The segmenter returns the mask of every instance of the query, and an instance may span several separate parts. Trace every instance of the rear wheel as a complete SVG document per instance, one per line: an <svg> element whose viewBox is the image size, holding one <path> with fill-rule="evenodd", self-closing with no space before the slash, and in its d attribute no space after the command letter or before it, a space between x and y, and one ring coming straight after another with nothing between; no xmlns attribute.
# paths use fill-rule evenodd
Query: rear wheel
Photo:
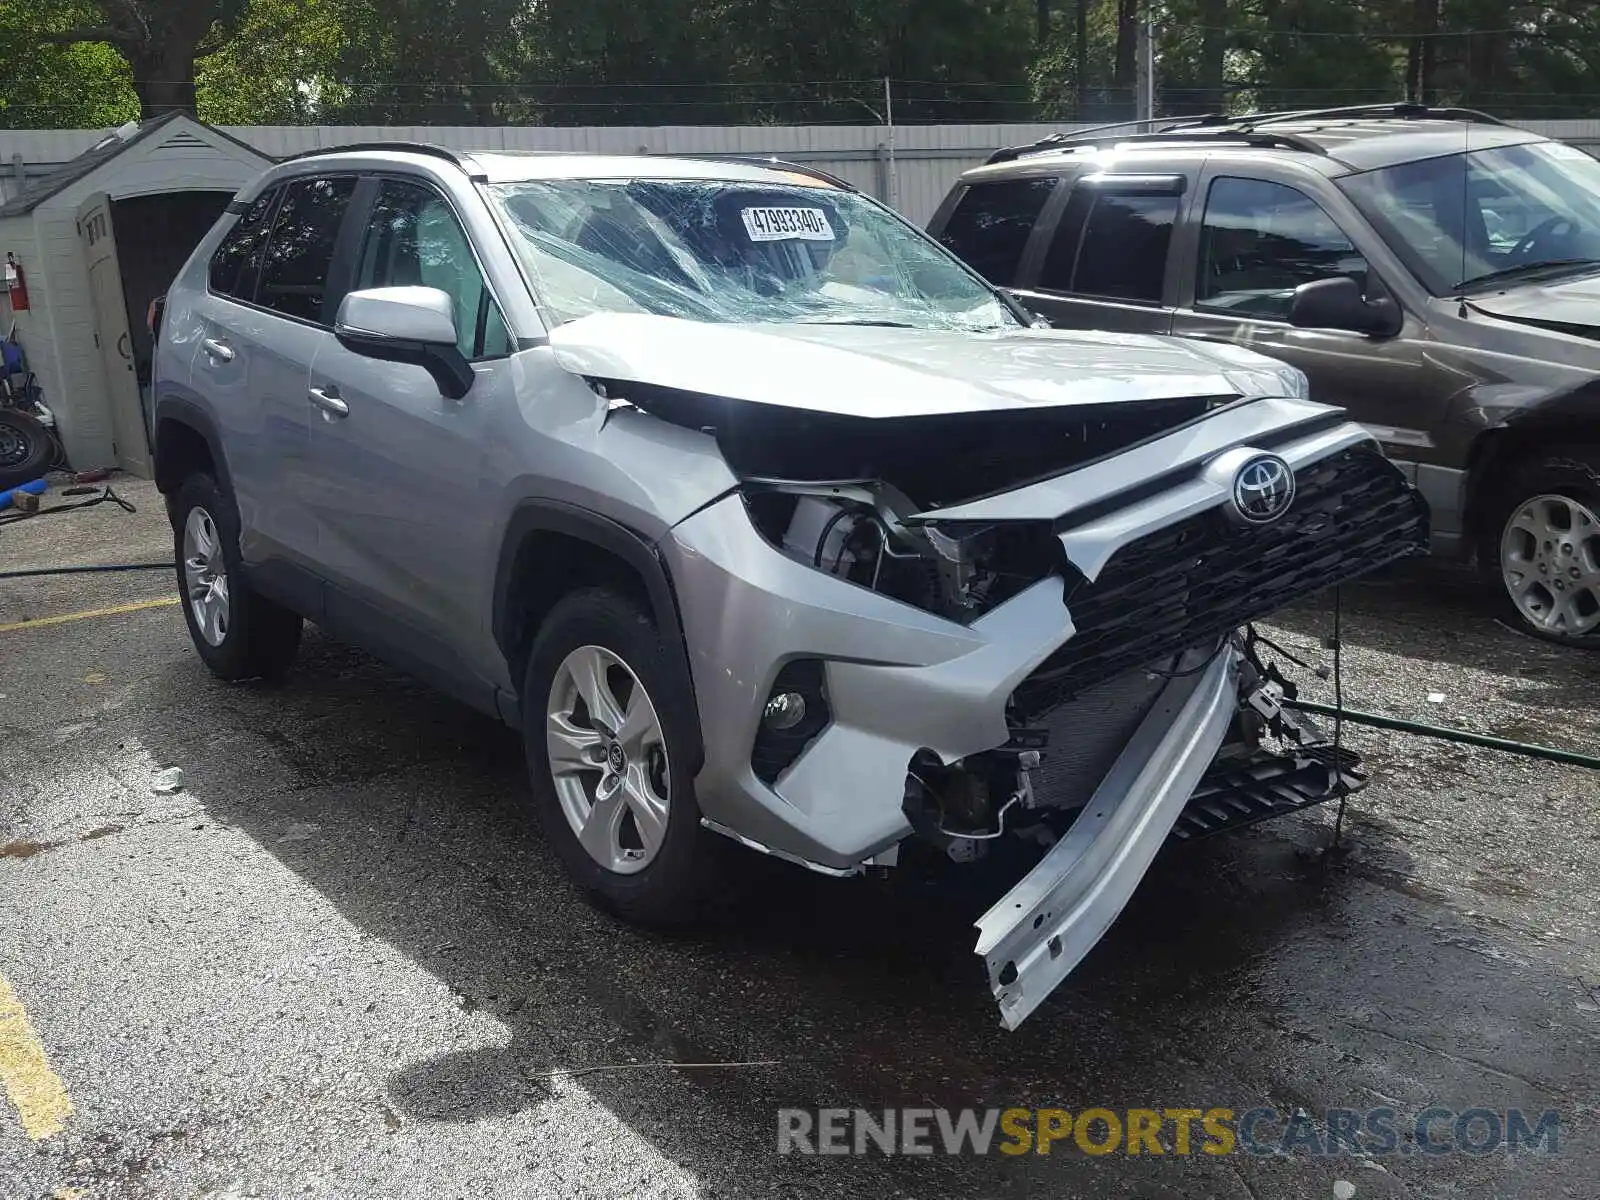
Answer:
<svg viewBox="0 0 1600 1200"><path fill-rule="evenodd" d="M172 505L176 569L185 618L196 651L214 674L228 681L259 677L277 679L286 674L297 652L303 624L300 616L254 592L241 570L238 546L239 521L234 503L207 474L195 474L183 483Z"/></svg>
<svg viewBox="0 0 1600 1200"><path fill-rule="evenodd" d="M6 490L35 480L45 475L52 461L54 446L49 430L32 416L12 409L0 408L0 490Z"/></svg>
<svg viewBox="0 0 1600 1200"><path fill-rule="evenodd" d="M1515 464L1485 527L1478 555L1487 579L1507 612L1523 629L1547 640L1600 647L1600 449L1580 448L1568 453L1545 452Z"/></svg>
<svg viewBox="0 0 1600 1200"><path fill-rule="evenodd" d="M693 789L692 749L698 744L694 699L651 620L630 600L608 589L583 589L558 602L543 623L530 656L522 698L525 745L538 815L546 837L567 869L594 902L629 921L669 926L694 918L715 874L712 835L702 827Z"/></svg>

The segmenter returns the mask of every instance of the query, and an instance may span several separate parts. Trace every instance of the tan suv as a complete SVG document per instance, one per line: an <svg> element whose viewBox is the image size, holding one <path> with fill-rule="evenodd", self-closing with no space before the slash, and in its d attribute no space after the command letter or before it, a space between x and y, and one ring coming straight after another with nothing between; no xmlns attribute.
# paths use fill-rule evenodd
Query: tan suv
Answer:
<svg viewBox="0 0 1600 1200"><path fill-rule="evenodd" d="M1564 642L1600 643L1600 163L1583 151L1467 110L1390 106L1198 119L1128 136L1126 126L1090 130L996 152L985 166L964 173L933 219L929 231L981 273L1058 326L1179 335L1236 343L1286 361L1308 374L1314 399L1344 407L1375 434L1430 501L1434 553L1476 559L1510 613L1531 632Z"/></svg>

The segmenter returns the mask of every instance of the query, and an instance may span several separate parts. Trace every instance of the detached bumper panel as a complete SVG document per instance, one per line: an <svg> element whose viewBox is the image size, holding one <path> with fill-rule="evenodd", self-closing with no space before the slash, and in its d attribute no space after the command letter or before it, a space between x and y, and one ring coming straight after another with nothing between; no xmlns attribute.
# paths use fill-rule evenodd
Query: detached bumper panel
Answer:
<svg viewBox="0 0 1600 1200"><path fill-rule="evenodd" d="M1236 829L1302 810L1335 798L1339 793L1336 778L1350 794L1365 786L1366 778L1359 770L1359 756L1347 749L1339 750L1337 760L1332 746L1307 747L1284 755L1263 752L1249 762L1226 769L1215 768L1207 775L1182 812L1170 835L1174 841L1189 841Z"/></svg>
<svg viewBox="0 0 1600 1200"><path fill-rule="evenodd" d="M1171 681L1068 832L1027 876L979 919L976 952L983 957L1004 1027L1015 1030L1096 945L1126 904L1208 770L1227 734L1238 699L1238 657L1225 650L1203 674Z"/></svg>

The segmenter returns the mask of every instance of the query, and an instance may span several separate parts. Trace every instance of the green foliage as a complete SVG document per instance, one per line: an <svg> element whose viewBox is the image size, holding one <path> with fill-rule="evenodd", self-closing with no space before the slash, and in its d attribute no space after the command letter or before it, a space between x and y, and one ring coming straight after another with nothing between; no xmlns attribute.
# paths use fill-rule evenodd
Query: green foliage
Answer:
<svg viewBox="0 0 1600 1200"><path fill-rule="evenodd" d="M63 46L42 47L12 60L0 82L0 128L96 128L120 125L141 113L127 62L104 42Z"/></svg>
<svg viewBox="0 0 1600 1200"><path fill-rule="evenodd" d="M1600 107L1600 6L1589 0L830 0L294 0L0 0L0 44L16 48L0 78L0 125L102 126L180 106L218 123L488 124L493 123L632 124L876 122L884 116L883 77L893 77L896 121L1108 120L1133 115L1132 36L1143 5L1155 2L1160 110L1172 114L1258 107L1323 106L1417 97L1527 117L1593 116Z"/></svg>
<svg viewBox="0 0 1600 1200"><path fill-rule="evenodd" d="M336 0L252 0L234 31L196 65L197 107L199 118L218 125L265 124L302 124L315 122L329 105L335 104L349 91L336 74L345 43L345 8Z"/></svg>

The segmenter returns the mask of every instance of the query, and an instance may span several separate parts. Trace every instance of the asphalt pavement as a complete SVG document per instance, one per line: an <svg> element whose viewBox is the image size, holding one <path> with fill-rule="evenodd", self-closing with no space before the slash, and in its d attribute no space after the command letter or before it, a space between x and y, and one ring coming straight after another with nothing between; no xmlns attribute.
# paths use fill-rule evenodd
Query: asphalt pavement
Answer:
<svg viewBox="0 0 1600 1200"><path fill-rule="evenodd" d="M973 948L972 921L1009 881L1001 866L841 882L751 859L730 901L703 928L670 938L621 926L581 903L527 818L520 748L511 733L309 629L298 667L283 686L215 682L190 649L169 573L142 572L0 583L0 1197L891 1197L1543 1198L1600 1196L1600 774L1353 727L1344 736L1367 756L1375 779L1349 806L1343 855L1326 855L1334 812L1319 810L1164 853L1107 939L1019 1032L1001 1030ZM1400 583L1344 589L1344 697L1352 706L1600 754L1600 656L1551 648L1495 624L1465 578L1436 568ZM1236 1153L1087 1154L1065 1139L1047 1155L778 1155L778 1109L900 1107L1304 1111L1393 1109L1402 1134L1393 1154ZM0 527L0 568L162 559L172 546L158 497L147 484L116 482L138 514L109 505ZM1420 1154L1403 1133L1431 1107L1559 1114L1559 1140L1540 1151ZM1272 622L1284 648L1320 661L1333 601L1325 596Z"/></svg>

